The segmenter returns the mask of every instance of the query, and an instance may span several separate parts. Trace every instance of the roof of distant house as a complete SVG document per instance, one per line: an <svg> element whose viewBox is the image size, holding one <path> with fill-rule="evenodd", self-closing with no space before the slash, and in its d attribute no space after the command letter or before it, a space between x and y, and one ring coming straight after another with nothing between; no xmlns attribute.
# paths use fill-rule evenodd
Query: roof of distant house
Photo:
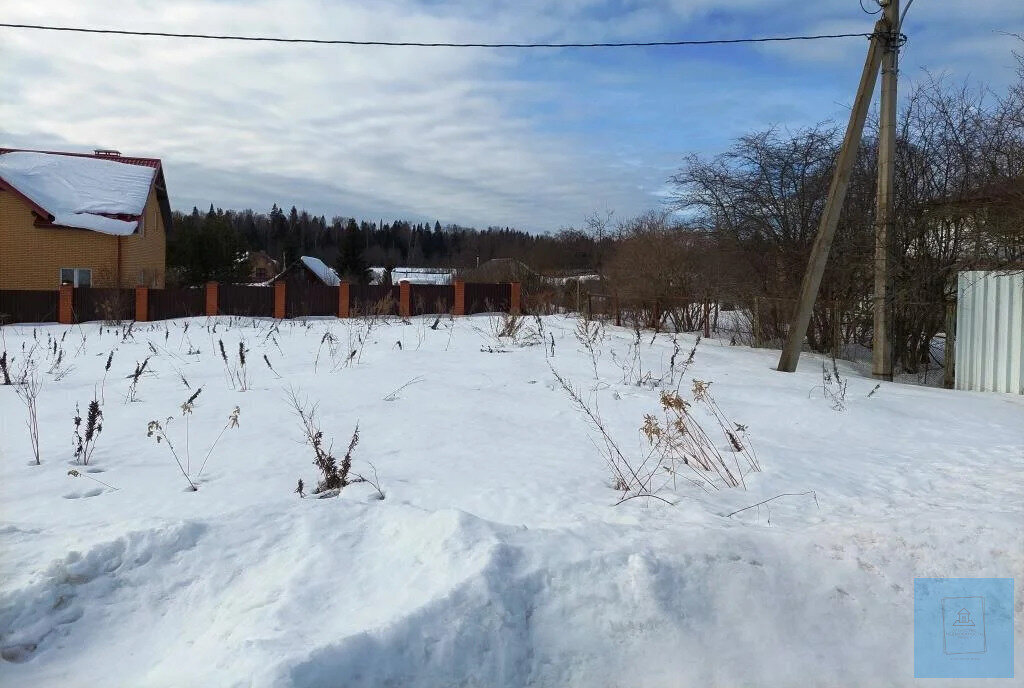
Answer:
<svg viewBox="0 0 1024 688"><path fill-rule="evenodd" d="M392 284L396 284L401 281L407 281L412 284L427 285L446 285L451 284L454 273L453 269L443 268L403 267L394 267L391 273ZM370 268L373 284L381 284L387 271L385 267L374 266Z"/></svg>
<svg viewBox="0 0 1024 688"><path fill-rule="evenodd" d="M336 271L318 258L310 256L302 256L300 260L320 281L329 286L340 286L340 279Z"/></svg>
<svg viewBox="0 0 1024 688"><path fill-rule="evenodd" d="M135 233L151 189L156 188L165 225L170 224L170 210L159 159L127 157L111 152L88 154L0 148L0 188L9 189L25 200L44 226L79 228L112 235L124 236Z"/></svg>

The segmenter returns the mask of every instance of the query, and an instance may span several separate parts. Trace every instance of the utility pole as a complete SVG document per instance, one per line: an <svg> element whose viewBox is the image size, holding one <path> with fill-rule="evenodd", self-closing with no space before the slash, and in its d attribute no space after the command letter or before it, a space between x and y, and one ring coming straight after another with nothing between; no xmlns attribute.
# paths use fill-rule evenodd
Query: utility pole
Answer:
<svg viewBox="0 0 1024 688"><path fill-rule="evenodd" d="M889 314L889 271L888 267L894 210L894 181L895 129L898 73L899 27L900 21L899 0L889 0L884 4L885 46L881 67L880 122L878 148L876 201L872 355L872 376L877 379L892 381L892 341Z"/></svg>
<svg viewBox="0 0 1024 688"><path fill-rule="evenodd" d="M886 43L886 38L890 32L885 17L876 23L869 47L847 128L838 158L826 201L801 287L800 295L794 310L787 339L777 369L783 372L795 372L803 341L805 337L848 187L852 170L858 151L865 121Z"/></svg>

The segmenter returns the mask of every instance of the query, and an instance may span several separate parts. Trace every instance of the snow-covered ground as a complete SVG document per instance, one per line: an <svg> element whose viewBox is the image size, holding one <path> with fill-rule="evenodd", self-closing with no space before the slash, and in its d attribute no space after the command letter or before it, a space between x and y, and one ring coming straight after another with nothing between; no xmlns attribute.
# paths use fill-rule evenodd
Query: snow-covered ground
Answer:
<svg viewBox="0 0 1024 688"><path fill-rule="evenodd" d="M0 684L14 686L913 686L913 579L919 576L1016 577L1016 676L1024 676L1024 398L886 384L850 374L842 412L821 395L821 359L805 355L797 374L775 373L776 352L702 341L679 389L688 398L692 378L711 382L716 401L734 421L744 424L764 471L745 475L747 487L707 492L684 479L660 494L676 504L637 498L619 505L594 435L555 380L549 364L584 391L626 453L641 454L643 414L658 412L659 390L622 380L633 332L609 327L598 348L597 372L574 335L575 321L559 316L543 318L545 345L520 346L493 336L494 318L479 316L437 323L429 317L376 325L359 355L346 362L367 331L367 321L194 319L135 326L131 336L99 324L4 327L2 342L16 372L35 341L44 384L38 400L42 465L33 465L24 408L9 385L0 387ZM298 477L311 489L318 475L285 396L289 385L318 406L322 429L340 457L358 421L353 471L372 476L371 461L387 498L380 502L368 484L351 484L335 499L300 498L294 491ZM75 402L84 408L101 384L110 350L115 354L104 387L103 428L90 467L75 465L71 440ZM644 369L662 376L673 352L670 336L646 334L640 347ZM150 420L161 420L183 460L188 437L188 471L200 488L190 492L166 445L146 436ZM247 346L248 391L229 382L218 339L234 367L240 340ZM237 405L240 427L226 430L199 476L203 457ZM127 374L149 356L131 402ZM735 514L728 513L779 494L807 492ZM201 386L192 414L183 418L181 405ZM52 347L65 352L54 373ZM694 342L684 334L682 358Z"/></svg>

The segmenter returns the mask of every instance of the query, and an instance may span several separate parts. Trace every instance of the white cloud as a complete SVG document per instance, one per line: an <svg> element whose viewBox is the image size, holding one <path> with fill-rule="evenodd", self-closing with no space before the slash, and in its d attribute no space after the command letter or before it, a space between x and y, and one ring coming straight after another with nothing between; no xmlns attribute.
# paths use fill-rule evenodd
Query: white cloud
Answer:
<svg viewBox="0 0 1024 688"><path fill-rule="evenodd" d="M514 224L543 228L586 212L595 177L580 173L585 158L558 141L530 130L529 123L503 106L504 88L499 72L510 63L507 54L486 51L348 48L200 42L7 32L2 50L5 68L0 88L17 96L0 103L0 120L20 141L37 132L80 145L97 145L164 157L172 194L224 204L290 202L297 188L283 188L271 196L244 194L231 198L216 197L202 180L177 179L176 165L211 169L243 178L252 174L316 182L329 196L316 205L342 210L350 200L361 199L362 212L399 210L464 222ZM172 30L206 30L276 34L469 40L479 37L477 25L458 20L434 18L407 6L323 7L316 3L292 3L285 14L269 3L211 6L186 3L160 4L155 12L140 4L126 5L115 25ZM113 23L108 12L52 2L44 12L30 8L12 19L104 26ZM626 184L604 190L624 205L639 206L643 198Z"/></svg>
<svg viewBox="0 0 1024 688"><path fill-rule="evenodd" d="M813 121L838 109L835 96L814 107L817 85L793 77L811 69L819 81L839 68L831 59L863 45L767 47L759 53L790 68L789 78L776 83L744 77L742 65L717 66L706 55L692 65L712 78L690 80L685 103L668 99L675 84L644 98L647 119L629 122L621 112L601 111L575 94L583 81L594 93L621 94L620 110L628 110L638 88L657 83L641 70L661 69L668 61L622 54L622 69L597 65L580 78L576 54L565 52L534 59L511 51L344 48L90 36L3 30L0 46L0 144L109 147L165 159L172 200L181 207L212 202L228 207L293 202L319 212L375 216L413 215L481 225L498 223L546 230L577 221L595 208L614 208L622 216L656 204L674 149L640 141L651 127L688 126L685 140L705 147L747 129L777 123L791 113ZM673 0L613 4L596 0L417 3L413 0L337 3L299 0L284 5L266 0L215 3L184 0L89 3L55 0L5 6L5 21L142 29L370 39L471 41L616 39L778 33L789 2L750 0L714 3ZM799 31L870 26L869 18L813 2L786 29ZM963 61L983 65L994 49L962 39ZM987 22L1013 15L1016 6L999 1L981 14ZM625 126L620 137L588 139L588 126ZM931 7L921 13L919 28L943 25ZM525 58L543 73L538 78L520 77ZM556 115L579 126L551 126ZM953 10L965 14L970 3L956 2ZM713 83L715 74L726 80L727 89ZM555 78L546 75L572 63ZM558 114L541 116L545 106Z"/></svg>

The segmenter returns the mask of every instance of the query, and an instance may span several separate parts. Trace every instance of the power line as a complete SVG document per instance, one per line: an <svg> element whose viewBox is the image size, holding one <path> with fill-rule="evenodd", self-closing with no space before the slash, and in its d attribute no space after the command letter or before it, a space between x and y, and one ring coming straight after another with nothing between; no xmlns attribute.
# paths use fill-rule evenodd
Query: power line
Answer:
<svg viewBox="0 0 1024 688"><path fill-rule="evenodd" d="M0 23L0 28L145 37L262 42L299 44L393 47L458 48L615 48L744 44L850 38L857 37L870 38L872 33L852 33L721 39L630 42L546 43L472 43L325 39L291 38L268 36L254 36L140 31L26 24Z"/></svg>

